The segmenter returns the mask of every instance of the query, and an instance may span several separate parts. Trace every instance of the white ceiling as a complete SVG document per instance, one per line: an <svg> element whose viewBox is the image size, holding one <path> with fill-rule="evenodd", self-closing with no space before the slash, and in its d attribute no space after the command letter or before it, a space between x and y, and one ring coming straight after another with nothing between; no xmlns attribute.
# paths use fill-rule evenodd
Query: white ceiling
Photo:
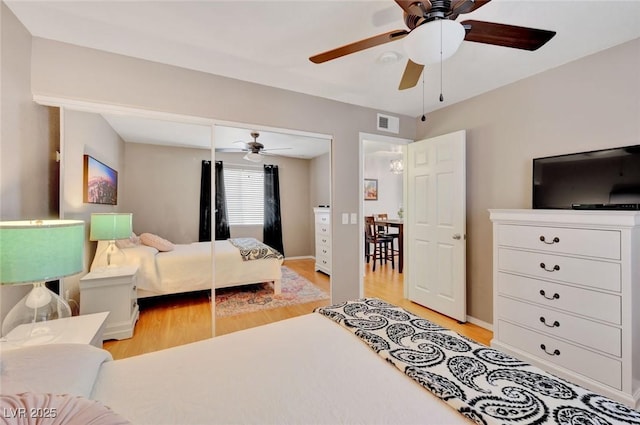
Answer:
<svg viewBox="0 0 640 425"><path fill-rule="evenodd" d="M553 30L558 34L538 51L531 52L464 41L456 54L440 66L426 67L424 75L425 83L404 91L396 90L406 62L401 41L395 41L322 64L313 64L307 58L312 55L391 30L405 29L400 8L393 0L367 1L363 0L285 1L264 0L140 1L126 0L114 1L86 0L62 1L4 0L32 35L314 95L394 113L415 116L455 103L621 43L640 37L640 0L494 0L474 12L459 16L458 21L473 19ZM383 63L377 59L390 50L402 57L397 63ZM441 81L445 102L438 102ZM234 135L237 139L250 140L248 128L246 136Z"/></svg>
<svg viewBox="0 0 640 425"><path fill-rule="evenodd" d="M102 114L102 116L125 142L207 149L211 149L212 131L211 126L185 123L156 119L136 117L117 114ZM216 125L214 134L216 149L242 149L243 145L235 142L252 142L251 132L255 130L259 133L257 140L265 146L265 150L277 155L305 159L310 159L327 153L330 149L330 139L303 134L299 132L291 132L259 129L250 129L239 127Z"/></svg>

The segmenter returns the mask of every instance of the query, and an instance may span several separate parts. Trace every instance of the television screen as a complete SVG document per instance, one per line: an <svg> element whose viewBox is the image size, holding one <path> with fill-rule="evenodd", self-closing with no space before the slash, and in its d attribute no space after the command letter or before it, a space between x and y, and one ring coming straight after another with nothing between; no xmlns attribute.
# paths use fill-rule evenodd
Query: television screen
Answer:
<svg viewBox="0 0 640 425"><path fill-rule="evenodd" d="M532 208L540 209L640 209L640 145L533 159L533 197Z"/></svg>

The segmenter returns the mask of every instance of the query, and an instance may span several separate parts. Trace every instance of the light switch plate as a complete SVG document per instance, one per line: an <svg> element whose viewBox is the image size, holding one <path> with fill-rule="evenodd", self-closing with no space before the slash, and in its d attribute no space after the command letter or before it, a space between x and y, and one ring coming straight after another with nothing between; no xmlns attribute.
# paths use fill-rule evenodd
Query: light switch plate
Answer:
<svg viewBox="0 0 640 425"><path fill-rule="evenodd" d="M345 224L349 224L349 214L347 213L342 213L342 224L347 225Z"/></svg>
<svg viewBox="0 0 640 425"><path fill-rule="evenodd" d="M351 224L357 224L357 213L351 213Z"/></svg>

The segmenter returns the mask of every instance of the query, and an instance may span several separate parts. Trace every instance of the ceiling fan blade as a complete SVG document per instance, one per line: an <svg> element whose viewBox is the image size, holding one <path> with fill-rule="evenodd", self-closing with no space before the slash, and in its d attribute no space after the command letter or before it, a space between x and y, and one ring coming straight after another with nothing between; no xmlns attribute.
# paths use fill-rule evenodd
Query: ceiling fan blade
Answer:
<svg viewBox="0 0 640 425"><path fill-rule="evenodd" d="M409 32L405 30L395 30L365 39L334 49L315 55L309 58L313 63L318 64L373 47L400 39L407 35Z"/></svg>
<svg viewBox="0 0 640 425"><path fill-rule="evenodd" d="M248 151L243 149L229 148L215 148L215 151L218 152L226 152L241 153L246 152Z"/></svg>
<svg viewBox="0 0 640 425"><path fill-rule="evenodd" d="M534 51L546 44L557 32L551 31L489 22L468 20L460 23L464 26L466 33L464 40L501 46Z"/></svg>
<svg viewBox="0 0 640 425"><path fill-rule="evenodd" d="M406 14L411 15L415 15L422 16L424 11L430 9L432 4L430 0L424 0L420 1L416 0L394 0L403 10Z"/></svg>
<svg viewBox="0 0 640 425"><path fill-rule="evenodd" d="M399 86L399 90L403 90L414 87L418 82L423 71L424 65L414 63L414 62L409 59L406 66Z"/></svg>
<svg viewBox="0 0 640 425"><path fill-rule="evenodd" d="M269 152L279 150L284 150L293 149L290 147L284 147L282 148L275 148L261 149L261 152Z"/></svg>
<svg viewBox="0 0 640 425"><path fill-rule="evenodd" d="M451 10L451 14L455 16L462 14L469 13L483 6L492 0L456 0L452 2Z"/></svg>

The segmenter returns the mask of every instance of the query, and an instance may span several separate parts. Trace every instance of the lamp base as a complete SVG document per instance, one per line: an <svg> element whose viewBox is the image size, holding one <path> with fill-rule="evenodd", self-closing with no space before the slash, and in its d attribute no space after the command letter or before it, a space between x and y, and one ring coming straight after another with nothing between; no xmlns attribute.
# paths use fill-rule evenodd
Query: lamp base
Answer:
<svg viewBox="0 0 640 425"><path fill-rule="evenodd" d="M43 282L34 283L34 288L11 309L5 318L2 324L2 334L7 340L15 343L26 342L31 339L35 338L39 341L53 339L57 334L43 322L71 316L71 310L69 304L62 298L47 288ZM27 324L31 326L21 328L19 332L10 332L19 326Z"/></svg>

